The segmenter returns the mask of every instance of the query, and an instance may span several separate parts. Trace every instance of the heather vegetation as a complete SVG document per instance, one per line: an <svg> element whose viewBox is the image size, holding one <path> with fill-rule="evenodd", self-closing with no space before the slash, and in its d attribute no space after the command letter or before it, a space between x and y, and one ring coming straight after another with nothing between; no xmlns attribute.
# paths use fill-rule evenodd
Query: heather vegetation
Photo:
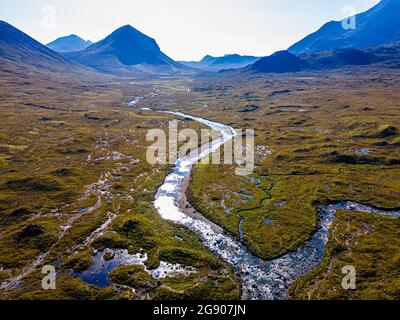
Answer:
<svg viewBox="0 0 400 320"><path fill-rule="evenodd" d="M155 127L167 129L172 116L154 114L129 107L127 103L132 97L148 94L153 87L124 83L112 84L102 77L89 81L60 78L50 83L39 75L22 80L3 75L1 124L1 172L0 177L1 199L1 236L0 261L2 281L15 281L14 285L0 291L2 299L101 299L157 297L228 298L238 298L240 294L239 284L228 265L207 251L196 236L184 228L161 219L151 204L155 193L168 170L168 166L152 166L146 162L146 150L150 143L146 141L147 130ZM162 261L196 268L197 272L190 276L149 281L148 273L141 271L140 266L114 270L110 276L113 283L126 286L101 288L86 283L74 273L86 271L92 265L94 253L106 249L127 249L131 255L143 251L149 256L145 266L150 269L156 269ZM58 270L57 288L55 292L44 291L41 286L41 266L46 264L56 265ZM179 128L202 129L200 125L191 121L179 120ZM108 220L111 225L101 229ZM137 289L134 295L130 288ZM104 258L112 260L112 255ZM221 286L215 287L217 281Z"/></svg>
<svg viewBox="0 0 400 320"><path fill-rule="evenodd" d="M398 138L398 110L396 86L397 71L385 71L352 69L351 72L331 72L323 77L319 74L306 74L299 76L274 76L253 78L250 84L239 79L231 80L224 79L211 84L196 83L194 93L199 100L213 99L208 108L193 111L203 116L212 117L238 128L253 127L256 131L256 169L250 177L237 177L232 167L199 165L194 169L189 189L190 199L194 207L242 241L254 255L267 259L279 256L295 249L309 238L315 231L318 219L317 204L324 204L346 200L350 200L382 208L397 208L400 191L399 176L399 150L396 145ZM257 105L259 109L246 113L244 117L240 112L245 105ZM381 249L383 263L392 255L382 245ZM398 233L395 228L387 228L387 237L397 237ZM328 281L326 289L318 298L329 298L328 290L333 290ZM367 289L370 298L383 298L377 291ZM372 277L365 286L376 286L380 280ZM383 84L379 85L377 79L384 76L392 85ZM376 223L381 220L384 225L386 218L371 218ZM328 250L325 260L334 259ZM296 296L301 296L301 289L306 287L298 287ZM350 295L350 299L364 296ZM342 273L335 273L336 278L340 278Z"/></svg>
<svg viewBox="0 0 400 320"><path fill-rule="evenodd" d="M176 62L162 51L155 40L129 25L120 28L93 45L73 35L59 39L45 46L4 21L0 24L0 300L14 299L99 300L104 299L219 300L260 299L400 299L400 293L400 203L400 99L399 92L400 64L398 0L383 0L372 9L356 16L360 28L343 31L341 22L331 22L285 51L279 51L267 57L228 55L221 57L207 56L199 62ZM164 147L168 152L189 142L192 149L201 147L201 155L222 159L221 164L197 162L187 149L169 162L151 161L148 156L155 142L148 138L156 130L165 133ZM245 164L239 159L224 164L228 143L239 137L254 138L254 170L247 175L239 175L237 169ZM344 268L351 266L356 272L356 287L348 291L342 284ZM49 291L43 285L43 267L55 268L56 286ZM196 133L199 141L177 140L171 129L176 125L178 133L187 128ZM205 128L212 146L202 145ZM254 129L250 135L235 134L235 130Z"/></svg>

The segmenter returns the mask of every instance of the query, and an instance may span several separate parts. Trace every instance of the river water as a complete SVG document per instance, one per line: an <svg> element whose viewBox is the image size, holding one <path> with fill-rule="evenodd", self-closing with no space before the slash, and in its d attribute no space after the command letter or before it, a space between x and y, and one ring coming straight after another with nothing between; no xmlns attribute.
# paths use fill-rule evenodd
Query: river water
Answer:
<svg viewBox="0 0 400 320"><path fill-rule="evenodd" d="M219 132L221 136L209 145L202 145L196 154L178 159L175 164L172 171L166 178L155 197L154 204L161 217L167 220L182 224L200 236L205 246L212 252L230 264L242 281L242 298L252 300L276 300L288 298L289 289L295 280L316 268L320 265L328 239L330 227L335 217L336 211L342 209L357 212L369 212L379 215L400 217L400 211L385 211L353 202L342 202L318 207L320 218L316 231L309 240L302 245L295 251L273 260L263 260L253 255L235 238L213 227L213 223L204 218L199 219L189 216L180 208L179 204L184 196L193 165L203 158L211 154L225 143L234 138L236 132L232 127L216 122L178 112L152 110L159 112L175 115L179 117L188 118L203 124ZM141 97L137 97L128 105L139 108L136 104L141 101ZM144 110L150 110L147 108L140 108Z"/></svg>

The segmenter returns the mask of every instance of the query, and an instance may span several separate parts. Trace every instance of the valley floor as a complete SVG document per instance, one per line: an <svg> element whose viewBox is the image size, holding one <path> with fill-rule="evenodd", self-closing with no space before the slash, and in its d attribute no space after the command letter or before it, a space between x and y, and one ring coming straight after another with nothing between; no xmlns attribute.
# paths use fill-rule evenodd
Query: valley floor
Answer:
<svg viewBox="0 0 400 320"><path fill-rule="evenodd" d="M360 68L324 73L234 77L164 79L140 81L121 79L90 79L50 78L38 75L24 78L1 72L0 155L0 299L240 299L242 292L240 277L228 263L207 249L199 236L182 225L163 220L153 206L154 195L172 166L152 166L146 162L147 130L157 128L168 130L168 124L175 116L130 107L126 104L136 96L147 96L139 103L143 108L180 111L220 122L238 129L255 129L255 172L247 177L236 176L233 165L195 165L187 193L189 204L205 217L225 230L257 257L268 261L294 251L312 237L318 226L318 205L350 201L384 209L399 208L400 188L399 71ZM291 297L297 299L398 299L400 292L400 264L399 218L362 213L356 215L339 210L330 230L329 241L320 267L296 281L290 290ZM42 265L53 265L57 271L57 290L42 290ZM346 291L341 286L343 266L353 265L357 273L357 290ZM178 127L199 130L205 126L181 117Z"/></svg>

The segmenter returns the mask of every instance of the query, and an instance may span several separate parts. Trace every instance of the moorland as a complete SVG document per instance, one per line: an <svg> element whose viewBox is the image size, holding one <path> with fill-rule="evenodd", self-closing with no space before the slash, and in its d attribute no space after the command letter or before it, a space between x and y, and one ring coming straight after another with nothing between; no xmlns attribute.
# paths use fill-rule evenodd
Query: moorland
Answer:
<svg viewBox="0 0 400 320"><path fill-rule="evenodd" d="M248 271L236 267L250 259L281 294L270 295L268 286L261 297L300 299L400 299L400 221L400 106L398 20L393 14L400 6L399 0L384 0L366 13L358 15L360 31L342 31L339 22L332 22L296 45L292 51L281 51L264 58L235 55L207 58L195 63L178 63L162 52L156 41L130 26L121 27L99 42L92 44L74 36L55 41L51 50L7 23L0 22L0 299L133 299L200 299L233 300L246 298ZM174 163L148 163L146 155L152 143L147 138L149 130L160 129L168 134L171 120L177 122L179 129L208 129L206 122L194 121L194 117L211 120L239 130L254 129L255 147L255 170L248 176L236 175L237 164L195 164L178 188L178 201L168 208L180 208L187 224L163 218L154 202L159 191L174 169ZM294 272L288 256L311 243L310 247L320 259L310 268ZM357 290L346 290L342 285L343 269L351 265L357 273ZM56 269L56 288L48 291L42 285L44 265ZM357 203L351 207L340 207L328 223L324 223L323 208L346 202ZM271 270L267 268L280 258L287 261L285 269ZM73 52L55 52L61 47L76 43L80 46ZM313 247L311 242L323 227L326 237ZM235 254L241 259L226 259L224 244ZM307 52L311 45L323 46L331 51ZM299 256L292 260L305 267L309 256ZM209 139L219 139L218 132L212 131ZM211 72L235 65L237 69ZM263 287L261 283L250 283L250 287ZM244 66L249 59L257 62Z"/></svg>

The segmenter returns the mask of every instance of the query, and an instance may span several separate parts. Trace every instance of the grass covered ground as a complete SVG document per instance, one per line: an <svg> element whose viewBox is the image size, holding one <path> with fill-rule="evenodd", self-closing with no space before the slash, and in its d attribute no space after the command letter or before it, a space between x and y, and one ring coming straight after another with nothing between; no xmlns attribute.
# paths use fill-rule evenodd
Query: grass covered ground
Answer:
<svg viewBox="0 0 400 320"><path fill-rule="evenodd" d="M399 248L399 231L400 223L398 218L384 218L369 214L342 211L338 213L331 232L330 239L324 261L320 267L295 283L292 289L292 295L294 299L341 299L374 300L378 299L387 300L396 300L400 299L399 266L400 261ZM356 273L356 290L344 290L341 284L343 276L342 268L349 265L354 266Z"/></svg>
<svg viewBox="0 0 400 320"><path fill-rule="evenodd" d="M129 108L125 103L136 96L147 96L139 106L168 110L177 110L219 121L239 129L255 128L256 168L252 175L244 177L237 176L233 165L195 165L187 197L196 209L242 241L252 253L265 259L272 259L295 249L306 241L315 230L318 219L316 204L350 200L383 208L399 208L400 184L400 145L398 71L365 68L310 74L227 77L131 81L111 78L73 79L34 74L25 78L7 73L1 73L0 155L0 280L16 279L22 274L19 287L0 291L0 299L236 299L240 297L240 283L228 265L208 251L197 236L183 227L162 220L151 203L170 166L150 166L145 159L148 144L144 140L148 129L167 128L172 116ZM322 267L295 283L291 295L298 299L353 298L398 298L398 220L359 214L340 212L335 220ZM112 286L102 289L84 282L72 273L85 271L91 266L95 252L107 249L127 249L132 255L141 251L148 253L147 269L156 269L161 261L196 268L196 273L154 281L141 266L125 266L113 270L110 277L119 290ZM340 292L341 267L353 262L359 273L359 291ZM56 291L44 291L41 287L41 267L45 264L54 264L58 271ZM182 118L179 127L198 130L204 127ZM155 90L162 94L151 97L147 95ZM102 228L107 220L110 224Z"/></svg>
<svg viewBox="0 0 400 320"><path fill-rule="evenodd" d="M197 83L193 85L195 100L212 100L207 108L199 108L194 112L232 125L236 128L254 128L256 132L256 169L251 179L236 176L232 167L220 165L212 167L199 165L194 171L190 191L192 200L203 213L235 234L239 234L239 214L244 220L243 228L245 241L252 252L264 258L272 258L295 248L307 239L316 226L317 216L314 204L346 199L386 208L397 207L400 192L399 175L398 121L399 111L397 92L392 88L396 86L397 71L356 70L335 72L328 74L255 77L247 80L222 78L214 83ZM253 196L250 201L245 195Z"/></svg>
<svg viewBox="0 0 400 320"><path fill-rule="evenodd" d="M400 133L398 121L400 110L398 88L399 73L395 70L355 69L309 74L254 76L246 79L221 77L217 80L198 81L192 84L192 99L197 107L189 107L191 112L229 124L238 129L254 128L256 133L256 169L250 177L240 177L235 174L233 166L219 165L211 166L197 165L193 172L189 191L191 203L207 217L223 227L239 239L242 219L243 241L250 251L264 259L271 259L293 250L306 241L315 230L318 216L315 204L349 200L383 208L399 208L400 184L400 151L398 142ZM372 288L380 282L379 278L372 278L363 293L355 294L347 297L385 297ZM395 242L390 249L381 248L380 255L382 262L391 261L393 252L400 252L400 246ZM387 228L387 238L394 238L398 236L396 228ZM330 293L322 291L312 296L321 299L330 297ZM398 276L390 267L388 276L398 280ZM398 287L394 279L391 291ZM305 297L299 288L297 296ZM372 252L369 258L378 259ZM374 232L369 237L380 236ZM341 277L341 273L335 273L336 278Z"/></svg>
<svg viewBox="0 0 400 320"><path fill-rule="evenodd" d="M0 289L0 299L105 299L192 298L235 299L240 296L240 285L228 265L207 251L196 236L187 230L163 220L154 209L152 202L156 191L170 168L166 165L151 166L146 160L147 147L146 136L148 129L160 128L167 129L171 116L136 110L125 104L136 96L143 96L153 91L153 86L105 77L74 79L36 74L22 78L16 74L1 73L0 154L0 281L10 280L15 281L14 287ZM132 287L110 287L101 289L85 282L71 273L86 270L92 263L95 250L106 249L126 249L133 254L143 251L150 256L146 264L149 269L157 268L161 261L195 267L197 272L191 276L148 281L148 274L134 268L128 273L118 269L113 271L112 278L118 284ZM57 273L57 290L43 291L41 267L47 264L55 265ZM181 119L178 124L180 128L200 129L199 124ZM103 228L106 221L111 223Z"/></svg>

